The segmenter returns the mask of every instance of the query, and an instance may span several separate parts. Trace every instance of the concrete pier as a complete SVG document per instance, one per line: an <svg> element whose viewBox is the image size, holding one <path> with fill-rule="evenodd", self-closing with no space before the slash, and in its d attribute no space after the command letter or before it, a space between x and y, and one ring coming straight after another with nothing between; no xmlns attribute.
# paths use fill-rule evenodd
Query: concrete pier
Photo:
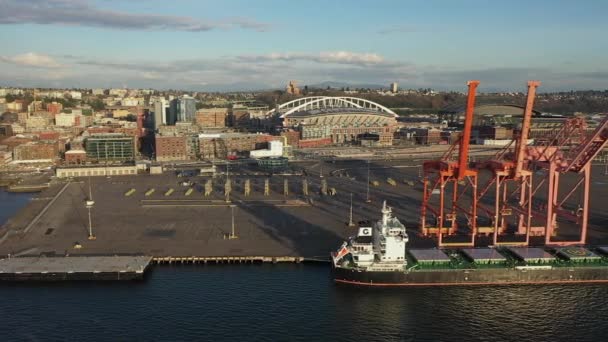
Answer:
<svg viewBox="0 0 608 342"><path fill-rule="evenodd" d="M0 280L5 281L53 281L76 280L127 280L142 279L146 270L152 261L152 257L146 256L79 256L75 257L17 257L0 259Z"/></svg>

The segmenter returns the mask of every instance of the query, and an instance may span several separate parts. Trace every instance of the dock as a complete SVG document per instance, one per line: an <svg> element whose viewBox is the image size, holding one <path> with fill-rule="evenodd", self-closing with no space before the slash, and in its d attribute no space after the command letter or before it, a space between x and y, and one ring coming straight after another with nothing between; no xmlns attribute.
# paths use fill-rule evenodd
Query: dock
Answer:
<svg viewBox="0 0 608 342"><path fill-rule="evenodd" d="M153 258L149 256L69 256L65 257L17 257L0 259L0 281L55 281L78 280L133 280L142 279Z"/></svg>
<svg viewBox="0 0 608 342"><path fill-rule="evenodd" d="M322 257L311 257L281 256L274 257L268 256L215 256L210 257L188 256L179 257L169 256L164 257L153 257L151 262L158 264L203 264L212 263L216 264L251 263L270 263L274 264L281 263L329 263L331 259Z"/></svg>

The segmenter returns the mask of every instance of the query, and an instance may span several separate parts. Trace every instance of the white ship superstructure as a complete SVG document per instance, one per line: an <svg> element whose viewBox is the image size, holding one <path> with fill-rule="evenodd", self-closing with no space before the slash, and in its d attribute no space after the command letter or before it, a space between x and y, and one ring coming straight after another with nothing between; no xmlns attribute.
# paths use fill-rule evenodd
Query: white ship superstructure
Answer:
<svg viewBox="0 0 608 342"><path fill-rule="evenodd" d="M350 267L368 271L404 271L407 264L405 255L408 238L405 226L395 217L392 215L392 211L384 201L382 211L382 219L370 227L366 226L360 227L357 236L351 237L342 246L338 252L333 255L334 266Z"/></svg>

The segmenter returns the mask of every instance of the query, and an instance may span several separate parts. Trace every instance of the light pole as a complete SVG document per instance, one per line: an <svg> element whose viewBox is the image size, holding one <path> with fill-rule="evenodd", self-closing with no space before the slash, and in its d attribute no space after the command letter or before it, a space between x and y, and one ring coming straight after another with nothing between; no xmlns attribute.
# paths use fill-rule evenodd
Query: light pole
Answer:
<svg viewBox="0 0 608 342"><path fill-rule="evenodd" d="M366 197L366 203L370 203L371 202L370 195L370 162L371 161L367 160L367 178Z"/></svg>
<svg viewBox="0 0 608 342"><path fill-rule="evenodd" d="M229 239L237 239L238 237L235 233L235 228L234 209L235 205L231 205L231 232L229 236Z"/></svg>
<svg viewBox="0 0 608 342"><path fill-rule="evenodd" d="M89 178L89 196L85 203L88 213L89 232L88 239L91 240L95 240L96 238L94 234L93 235L92 224L91 210L93 207L95 202L93 201L92 194L90 178L90 175Z"/></svg>
<svg viewBox="0 0 608 342"><path fill-rule="evenodd" d="M350 193L350 211L349 222L349 226L352 227L355 225L353 221L353 193Z"/></svg>
<svg viewBox="0 0 608 342"><path fill-rule="evenodd" d="M229 166L230 166L229 162L227 162L226 167L226 178L225 189L226 203L230 203L230 199L231 185L229 175Z"/></svg>

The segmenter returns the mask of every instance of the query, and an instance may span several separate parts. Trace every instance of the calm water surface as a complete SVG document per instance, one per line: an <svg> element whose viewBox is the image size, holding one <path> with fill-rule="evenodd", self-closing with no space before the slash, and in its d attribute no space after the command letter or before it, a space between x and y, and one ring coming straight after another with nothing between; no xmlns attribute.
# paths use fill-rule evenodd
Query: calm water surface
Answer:
<svg viewBox="0 0 608 342"><path fill-rule="evenodd" d="M328 267L316 265L220 265L188 266L155 266L143 282L110 283L0 284L0 330L3 341L89 340L112 341L192 341L478 341L605 341L608 335L608 285L471 287L392 289L360 289L337 286L331 281ZM0 218L8 216L28 199L27 195L10 195L0 192Z"/></svg>

